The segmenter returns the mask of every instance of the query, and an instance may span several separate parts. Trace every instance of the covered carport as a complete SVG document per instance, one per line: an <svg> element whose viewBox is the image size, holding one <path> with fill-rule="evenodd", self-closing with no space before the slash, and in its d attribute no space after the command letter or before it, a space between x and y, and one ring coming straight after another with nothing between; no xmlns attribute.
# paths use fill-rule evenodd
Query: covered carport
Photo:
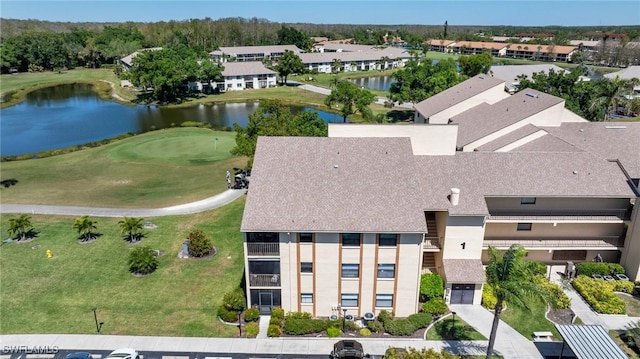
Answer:
<svg viewBox="0 0 640 359"><path fill-rule="evenodd" d="M556 327L563 339L562 347L559 358L594 359L628 359L628 357L618 346L603 327L598 325L562 325L556 324Z"/></svg>

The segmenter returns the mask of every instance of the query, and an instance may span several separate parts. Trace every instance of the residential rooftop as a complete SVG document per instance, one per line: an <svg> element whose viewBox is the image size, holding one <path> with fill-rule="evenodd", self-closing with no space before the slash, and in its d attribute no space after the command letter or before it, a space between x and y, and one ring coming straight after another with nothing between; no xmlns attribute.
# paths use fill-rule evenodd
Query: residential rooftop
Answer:
<svg viewBox="0 0 640 359"><path fill-rule="evenodd" d="M224 54L236 56L240 55L259 54L283 53L287 50L292 51L297 54L304 52L295 45L270 45L266 46L246 46L224 47L220 47L216 50L209 53L215 55L219 55Z"/></svg>
<svg viewBox="0 0 640 359"><path fill-rule="evenodd" d="M224 69L221 74L226 77L231 76L260 75L265 74L276 74L276 72L265 67L263 63L259 61L249 61L245 62L227 62L223 64Z"/></svg>

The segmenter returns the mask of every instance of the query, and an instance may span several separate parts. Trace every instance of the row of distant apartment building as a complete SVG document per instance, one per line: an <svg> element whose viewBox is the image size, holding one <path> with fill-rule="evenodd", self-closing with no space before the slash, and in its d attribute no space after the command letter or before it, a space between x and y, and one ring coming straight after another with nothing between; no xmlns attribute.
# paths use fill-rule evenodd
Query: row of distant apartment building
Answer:
<svg viewBox="0 0 640 359"><path fill-rule="evenodd" d="M489 245L503 251L517 243L528 249L527 260L536 260L551 265L594 260L598 255L608 262L621 262L630 278L640 280L640 212L638 183L640 179L640 123L590 123L565 108L565 100L529 88L510 96L504 91L505 81L486 75L478 75L415 105L415 124L330 124L328 138L259 137L252 172L251 189L247 195L241 227L244 237L246 287L249 303L266 313L276 305L288 311L306 311L315 316L339 315L344 309L356 317L389 309L401 317L417 312L421 273L438 272L444 279L448 304L478 304L481 300Z"/></svg>
<svg viewBox="0 0 640 359"><path fill-rule="evenodd" d="M442 52L466 55L488 52L495 57L506 57L520 59L533 59L543 61L554 61L567 62L571 61L571 56L577 48L576 46L547 45L529 44L515 44L496 42L462 41L444 40L431 40L427 43L430 51Z"/></svg>

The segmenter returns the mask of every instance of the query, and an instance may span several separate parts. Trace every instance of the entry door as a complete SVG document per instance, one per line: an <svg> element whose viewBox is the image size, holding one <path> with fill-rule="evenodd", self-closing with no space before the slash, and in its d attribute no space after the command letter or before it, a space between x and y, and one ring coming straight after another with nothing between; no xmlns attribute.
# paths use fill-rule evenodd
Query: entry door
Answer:
<svg viewBox="0 0 640 359"><path fill-rule="evenodd" d="M473 304L474 295L475 289L475 284L452 284L452 290L451 295L450 304Z"/></svg>
<svg viewBox="0 0 640 359"><path fill-rule="evenodd" d="M273 295L271 291L261 291L259 294L259 305L260 313L263 314L270 314L271 310L273 306Z"/></svg>

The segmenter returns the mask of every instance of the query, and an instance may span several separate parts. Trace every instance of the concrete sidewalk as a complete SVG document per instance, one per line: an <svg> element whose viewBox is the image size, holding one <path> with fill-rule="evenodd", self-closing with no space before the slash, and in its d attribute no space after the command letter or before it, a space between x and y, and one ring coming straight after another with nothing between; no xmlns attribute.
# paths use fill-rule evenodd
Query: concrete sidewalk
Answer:
<svg viewBox="0 0 640 359"><path fill-rule="evenodd" d="M7 347L26 346L30 348L37 347L52 347L60 349L83 350L114 350L118 348L131 348L141 351L198 352L226 353L267 354L329 355L333 348L333 343L346 338L280 338L258 339L230 338L202 338L127 336L95 335L49 334L31 335L0 335L0 346ZM479 355L486 353L486 342L438 341L426 341L414 338L395 338L391 339L371 338L356 338L363 346L366 353L374 355L382 355L390 347L397 347L432 348L437 351L446 350L456 354ZM529 358L521 355L508 356L504 358Z"/></svg>
<svg viewBox="0 0 640 359"><path fill-rule="evenodd" d="M542 358L542 356L536 347L533 342L523 336L507 324L500 320L498 327L496 341L494 347L495 352L505 358ZM450 310L454 312L461 318L483 335L489 339L494 316L490 311L479 305L450 305Z"/></svg>
<svg viewBox="0 0 640 359"><path fill-rule="evenodd" d="M198 201L174 206L152 209L101 208L91 207L58 206L42 205L2 204L0 204L0 213L23 213L53 215L66 215L77 216L88 215L94 217L120 217L124 216L141 217L152 217L176 215L196 213L217 208L225 205L244 195L247 190L234 190L230 189L217 195Z"/></svg>

